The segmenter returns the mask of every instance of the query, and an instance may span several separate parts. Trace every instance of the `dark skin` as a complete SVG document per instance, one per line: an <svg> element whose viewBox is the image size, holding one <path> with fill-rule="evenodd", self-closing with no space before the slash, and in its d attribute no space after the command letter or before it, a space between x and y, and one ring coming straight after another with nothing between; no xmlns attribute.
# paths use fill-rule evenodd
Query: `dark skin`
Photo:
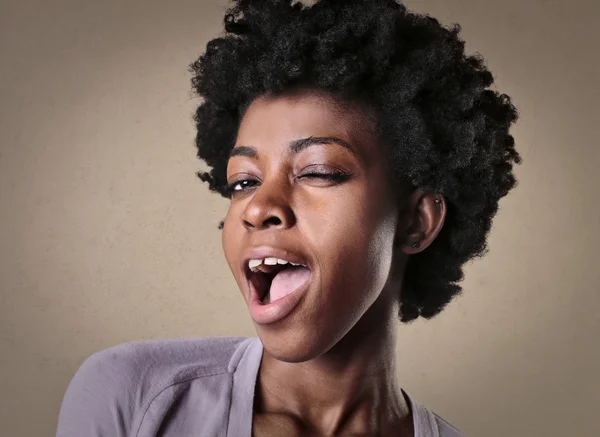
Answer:
<svg viewBox="0 0 600 437"><path fill-rule="evenodd" d="M226 258L243 295L248 303L248 283L240 267L244 251L250 246L267 245L289 249L310 259L314 281L296 308L284 318L271 324L254 324L265 348L256 386L253 426L254 436L414 436L411 408L397 382L395 357L400 285L408 256L426 249L439 233L444 221L446 208L441 196L407 186L400 192L390 181L390 172L371 119L357 107L351 107L322 92L302 90L255 100L244 114L234 147L251 147L255 156L235 156L229 159L227 171L228 183L248 181L237 186L223 227L223 245ZM333 139L306 147L297 153L290 152L289 142L312 137ZM339 171L346 175L344 179L334 180L313 173L328 174Z"/></svg>

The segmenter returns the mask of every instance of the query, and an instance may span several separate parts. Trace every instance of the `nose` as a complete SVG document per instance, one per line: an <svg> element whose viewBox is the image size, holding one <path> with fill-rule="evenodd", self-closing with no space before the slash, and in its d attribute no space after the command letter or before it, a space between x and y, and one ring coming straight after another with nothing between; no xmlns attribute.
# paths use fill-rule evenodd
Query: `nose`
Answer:
<svg viewBox="0 0 600 437"><path fill-rule="evenodd" d="M294 224L295 218L294 214L290 205L288 191L284 184L275 181L269 182L264 182L256 188L252 197L243 212L242 217L243 226L248 230L259 230L271 228L279 228L283 229L288 228Z"/></svg>

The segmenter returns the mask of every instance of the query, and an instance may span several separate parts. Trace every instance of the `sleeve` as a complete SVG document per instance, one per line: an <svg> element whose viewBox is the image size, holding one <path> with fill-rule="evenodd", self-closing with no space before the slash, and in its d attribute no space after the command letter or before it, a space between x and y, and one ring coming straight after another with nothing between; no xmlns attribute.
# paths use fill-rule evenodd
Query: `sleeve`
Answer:
<svg viewBox="0 0 600 437"><path fill-rule="evenodd" d="M57 437L127 437L129 433L134 417L136 400L136 385L139 380L139 376L135 364L121 348L116 347L96 353L85 360L74 376L69 384L63 399L59 414L57 430Z"/></svg>

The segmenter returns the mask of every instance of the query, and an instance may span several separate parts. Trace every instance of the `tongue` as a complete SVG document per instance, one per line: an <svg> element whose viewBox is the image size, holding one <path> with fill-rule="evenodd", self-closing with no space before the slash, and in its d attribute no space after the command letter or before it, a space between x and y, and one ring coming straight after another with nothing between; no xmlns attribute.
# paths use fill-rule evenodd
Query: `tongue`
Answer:
<svg viewBox="0 0 600 437"><path fill-rule="evenodd" d="M270 302L273 302L293 292L307 280L310 275L310 269L303 267L287 267L277 273L273 279L270 288Z"/></svg>

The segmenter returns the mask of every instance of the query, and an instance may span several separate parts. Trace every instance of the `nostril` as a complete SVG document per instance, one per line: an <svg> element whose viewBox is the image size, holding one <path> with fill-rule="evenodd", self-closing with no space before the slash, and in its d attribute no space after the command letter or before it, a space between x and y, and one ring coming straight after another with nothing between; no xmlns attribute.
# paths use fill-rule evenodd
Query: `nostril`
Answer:
<svg viewBox="0 0 600 437"><path fill-rule="evenodd" d="M280 225L282 222L280 218L276 216L270 216L265 222L265 224L269 224L267 223L271 222L275 225Z"/></svg>
<svg viewBox="0 0 600 437"><path fill-rule="evenodd" d="M264 228L270 226L280 226L283 222L279 216L273 214L269 214L263 219L257 216L255 220L249 220L248 217L242 219L243 225L247 228Z"/></svg>

